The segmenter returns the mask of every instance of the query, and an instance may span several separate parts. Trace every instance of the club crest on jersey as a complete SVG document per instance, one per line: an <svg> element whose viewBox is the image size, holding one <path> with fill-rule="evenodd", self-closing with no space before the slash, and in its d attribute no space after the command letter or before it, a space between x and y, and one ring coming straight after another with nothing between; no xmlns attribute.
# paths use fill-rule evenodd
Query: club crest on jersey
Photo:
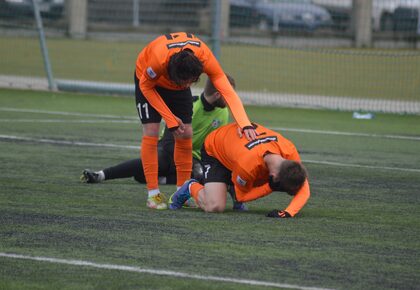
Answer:
<svg viewBox="0 0 420 290"><path fill-rule="evenodd" d="M212 122L211 126L213 127L211 128L216 128L220 127L221 123L222 122L218 119L214 119Z"/></svg>
<svg viewBox="0 0 420 290"><path fill-rule="evenodd" d="M247 181L243 179L238 175L236 179L236 181L239 185L244 186L246 186Z"/></svg>
<svg viewBox="0 0 420 290"><path fill-rule="evenodd" d="M152 79L156 77L157 75L152 68L152 67L149 66L146 70L146 71L150 78L152 78Z"/></svg>

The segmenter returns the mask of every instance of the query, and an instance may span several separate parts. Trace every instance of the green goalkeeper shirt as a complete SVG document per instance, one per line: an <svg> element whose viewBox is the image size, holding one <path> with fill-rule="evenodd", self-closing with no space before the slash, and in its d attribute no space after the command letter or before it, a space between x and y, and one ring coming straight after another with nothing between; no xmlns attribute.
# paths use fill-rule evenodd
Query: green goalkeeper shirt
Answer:
<svg viewBox="0 0 420 290"><path fill-rule="evenodd" d="M193 144L193 157L201 161L201 148L207 135L214 130L228 123L229 115L228 109L226 107L224 108L215 107L207 102L203 94L193 102L193 107L192 126L193 132L193 136L192 140Z"/></svg>

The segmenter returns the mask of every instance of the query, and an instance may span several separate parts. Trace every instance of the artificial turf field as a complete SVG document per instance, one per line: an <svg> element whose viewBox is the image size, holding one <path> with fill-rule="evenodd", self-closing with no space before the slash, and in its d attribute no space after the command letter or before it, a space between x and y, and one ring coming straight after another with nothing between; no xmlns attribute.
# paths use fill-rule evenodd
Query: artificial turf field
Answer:
<svg viewBox="0 0 420 290"><path fill-rule="evenodd" d="M246 107L252 120L276 129L295 143L309 172L312 196L302 211L293 219L269 219L264 215L273 208L285 208L291 198L278 192L248 204L250 211L241 213L231 211L230 199L224 214L207 214L199 210L156 211L146 208L145 187L129 179L90 185L81 183L78 179L83 168L100 169L138 156L138 146L141 136L133 99L105 96L8 90L0 89L0 289L282 289L311 287L325 289L420 289L420 116L377 114L373 120L353 120L351 112L342 112L260 107ZM173 186L162 186L168 195L174 190Z"/></svg>

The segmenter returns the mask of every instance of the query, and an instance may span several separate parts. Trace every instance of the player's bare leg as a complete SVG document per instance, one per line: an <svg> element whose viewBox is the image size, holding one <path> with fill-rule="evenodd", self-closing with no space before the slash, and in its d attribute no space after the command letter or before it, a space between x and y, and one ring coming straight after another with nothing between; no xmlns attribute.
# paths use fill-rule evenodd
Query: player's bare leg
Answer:
<svg viewBox="0 0 420 290"><path fill-rule="evenodd" d="M225 183L217 182L210 182L205 184L204 188L198 192L197 199L198 204L200 208L207 212L223 212L226 206L227 190L227 186Z"/></svg>

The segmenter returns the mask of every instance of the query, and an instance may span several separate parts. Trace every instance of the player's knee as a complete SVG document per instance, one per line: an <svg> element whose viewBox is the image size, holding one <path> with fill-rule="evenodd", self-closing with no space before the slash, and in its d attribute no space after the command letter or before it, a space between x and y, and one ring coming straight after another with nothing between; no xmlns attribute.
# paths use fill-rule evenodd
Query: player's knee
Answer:
<svg viewBox="0 0 420 290"><path fill-rule="evenodd" d="M207 204L205 210L206 212L215 213L219 213L224 211L225 207L225 205L220 203L209 203L211 204Z"/></svg>
<svg viewBox="0 0 420 290"><path fill-rule="evenodd" d="M153 137L158 137L160 132L160 123L149 123L147 124L143 124L143 135Z"/></svg>

